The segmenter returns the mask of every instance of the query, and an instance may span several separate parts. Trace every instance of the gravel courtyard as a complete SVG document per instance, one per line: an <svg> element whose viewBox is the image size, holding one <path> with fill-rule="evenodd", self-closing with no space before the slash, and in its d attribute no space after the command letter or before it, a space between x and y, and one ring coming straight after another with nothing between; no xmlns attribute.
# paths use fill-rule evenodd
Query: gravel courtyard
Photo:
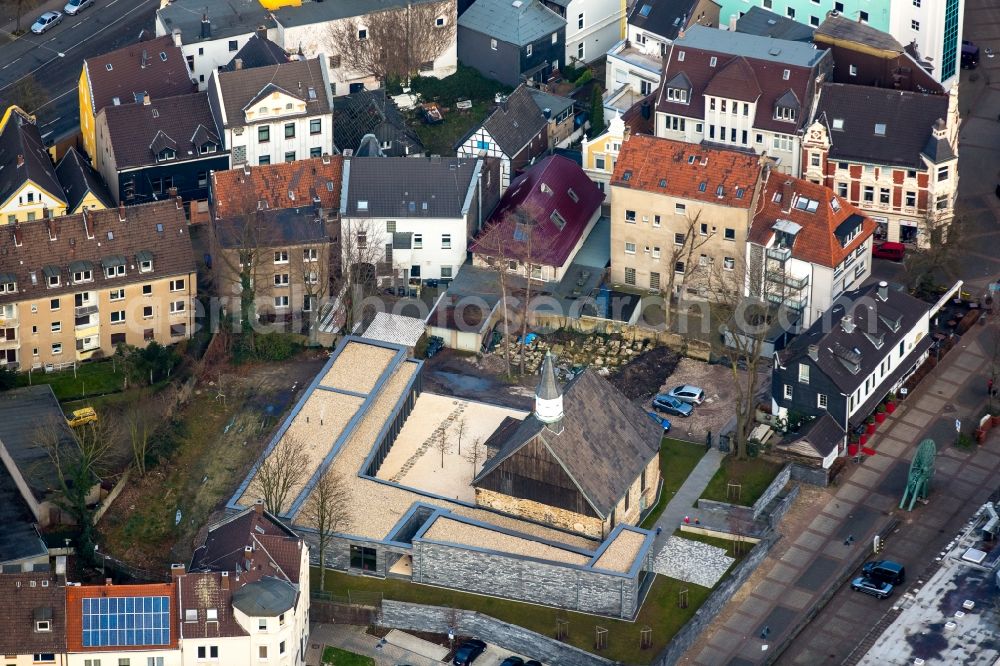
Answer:
<svg viewBox="0 0 1000 666"><path fill-rule="evenodd" d="M653 569L656 573L709 588L713 587L736 560L728 555L724 549L708 544L675 536L671 536L654 559Z"/></svg>

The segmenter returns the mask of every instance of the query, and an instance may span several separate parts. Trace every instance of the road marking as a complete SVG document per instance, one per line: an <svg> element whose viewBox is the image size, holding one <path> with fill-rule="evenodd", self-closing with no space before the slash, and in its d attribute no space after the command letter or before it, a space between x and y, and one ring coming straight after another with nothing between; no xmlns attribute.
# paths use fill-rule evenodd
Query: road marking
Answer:
<svg viewBox="0 0 1000 666"><path fill-rule="evenodd" d="M111 1L107 3L106 7L109 7L117 2L119 0L111 0Z"/></svg>
<svg viewBox="0 0 1000 666"><path fill-rule="evenodd" d="M78 92L78 88L74 86L65 92L48 100L48 101L36 108L35 111L36 112L41 109L55 101L62 98L69 94L73 93Z"/></svg>
<svg viewBox="0 0 1000 666"><path fill-rule="evenodd" d="M18 62L21 58L20 57L5 65L1 68L0 69L5 69L10 66Z"/></svg>
<svg viewBox="0 0 1000 666"><path fill-rule="evenodd" d="M56 122L60 119L61 119L61 116L60 116L47 123L43 124L41 127L43 128Z"/></svg>

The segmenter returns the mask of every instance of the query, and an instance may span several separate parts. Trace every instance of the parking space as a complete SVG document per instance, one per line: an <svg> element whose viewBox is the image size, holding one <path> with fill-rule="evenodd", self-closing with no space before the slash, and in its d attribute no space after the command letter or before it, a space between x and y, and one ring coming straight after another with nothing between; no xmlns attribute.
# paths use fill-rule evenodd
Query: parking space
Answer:
<svg viewBox="0 0 1000 666"><path fill-rule="evenodd" d="M515 653L496 645L488 644L487 650L474 662L474 666L498 666L507 658L513 656L519 657L525 662L532 658Z"/></svg>

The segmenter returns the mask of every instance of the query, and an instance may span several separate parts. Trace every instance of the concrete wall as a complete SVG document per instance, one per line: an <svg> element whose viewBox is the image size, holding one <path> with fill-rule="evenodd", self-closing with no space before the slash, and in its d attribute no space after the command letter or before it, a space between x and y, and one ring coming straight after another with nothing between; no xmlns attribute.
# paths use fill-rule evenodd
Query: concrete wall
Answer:
<svg viewBox="0 0 1000 666"><path fill-rule="evenodd" d="M771 528L775 529L783 517L791 507L795 500L799 494L801 486L796 484L785 497L768 516L768 520Z"/></svg>
<svg viewBox="0 0 1000 666"><path fill-rule="evenodd" d="M797 481L821 487L826 487L829 483L829 469L803 465L798 463L791 463L791 479Z"/></svg>
<svg viewBox="0 0 1000 666"><path fill-rule="evenodd" d="M753 518L757 520L765 508L784 488L790 480L791 470L791 465L785 465L761 496L752 506Z"/></svg>
<svg viewBox="0 0 1000 666"><path fill-rule="evenodd" d="M612 662L548 637L476 612L386 600L382 604L380 626L445 634L449 627L454 627L458 634L469 635L501 646L514 652L520 653L550 664L571 664L575 666L609 666Z"/></svg>

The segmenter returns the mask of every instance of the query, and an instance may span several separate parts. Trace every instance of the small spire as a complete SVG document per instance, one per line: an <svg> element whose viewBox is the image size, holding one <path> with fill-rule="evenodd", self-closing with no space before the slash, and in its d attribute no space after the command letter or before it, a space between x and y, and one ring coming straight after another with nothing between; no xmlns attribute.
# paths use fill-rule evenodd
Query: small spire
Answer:
<svg viewBox="0 0 1000 666"><path fill-rule="evenodd" d="M554 363L556 358L548 351L543 360L540 380L535 395L535 417L544 423L549 424L550 429L560 432L563 415L563 396L555 376Z"/></svg>
<svg viewBox="0 0 1000 666"><path fill-rule="evenodd" d="M536 390L536 396L543 400L552 400L561 397L561 391L555 378L554 363L554 357L549 350L544 357L539 384Z"/></svg>

